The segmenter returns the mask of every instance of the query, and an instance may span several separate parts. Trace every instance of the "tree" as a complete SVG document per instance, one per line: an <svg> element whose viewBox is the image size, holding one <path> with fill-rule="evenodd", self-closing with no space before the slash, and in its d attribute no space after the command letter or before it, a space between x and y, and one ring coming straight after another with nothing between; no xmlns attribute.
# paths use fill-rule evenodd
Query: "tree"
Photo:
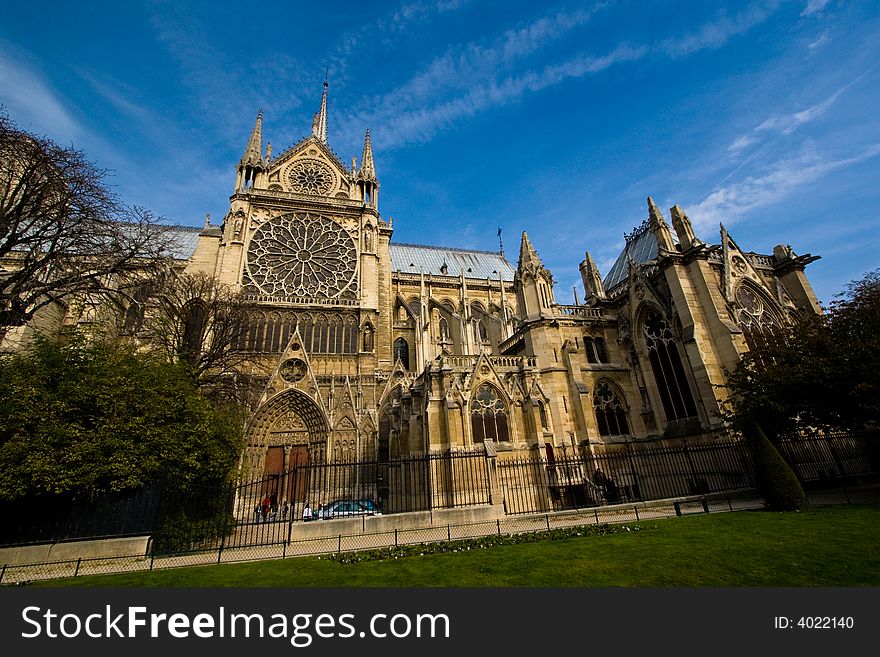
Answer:
<svg viewBox="0 0 880 657"><path fill-rule="evenodd" d="M104 182L105 173L90 163L82 152L70 147L62 147L50 140L19 130L6 114L0 112L0 327L21 325L31 320L40 309L78 295L106 298L119 294L119 282L128 276L140 275L168 255L172 236L148 210L124 207Z"/></svg>
<svg viewBox="0 0 880 657"><path fill-rule="evenodd" d="M225 480L234 472L243 446L242 415L233 408L219 409L198 392L185 369L140 351L130 344L86 339L75 334L62 340L37 339L29 349L0 357L0 454L0 500L9 501L33 496L60 495L89 500L109 493L130 490L162 479L178 490Z"/></svg>
<svg viewBox="0 0 880 657"><path fill-rule="evenodd" d="M880 271L874 271L847 286L847 290L834 301L824 315L806 315L793 325L769 337L766 342L745 355L738 369L729 376L728 385L731 391L729 418L741 429L746 430L755 424L760 425L772 439L796 435L803 430L814 429L836 430L876 427L880 424L880 386L875 375L880 367Z"/></svg>
<svg viewBox="0 0 880 657"><path fill-rule="evenodd" d="M168 268L150 282L148 296L144 303L144 316L138 336L155 352L171 363L176 363L188 369L194 383L204 390L226 398L237 399L242 376L241 365L248 360L249 354L241 350L241 342L248 329L251 306L244 299L242 292L220 282L212 276L202 273L190 274L177 272Z"/></svg>

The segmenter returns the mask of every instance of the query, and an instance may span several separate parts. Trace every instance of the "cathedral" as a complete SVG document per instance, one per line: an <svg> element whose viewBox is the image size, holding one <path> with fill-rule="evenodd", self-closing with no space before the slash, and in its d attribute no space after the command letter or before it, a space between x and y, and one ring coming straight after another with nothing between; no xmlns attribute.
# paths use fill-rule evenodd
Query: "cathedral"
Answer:
<svg viewBox="0 0 880 657"><path fill-rule="evenodd" d="M220 227L207 222L186 262L187 270L205 272L242 291L257 309L239 348L251 353L250 366L267 383L248 427L248 461L253 472L276 472L304 462L393 458L412 454L493 449L496 453L588 449L604 444L637 441L711 440L724 432L725 373L766 331L787 322L791 313L821 310L803 270L815 258L779 244L770 255L742 250L722 226L719 245L700 240L681 206L669 209L671 225L649 197L646 220L625 236L625 248L604 278L587 251L580 265L584 303L560 304L554 298L554 277L543 264L538 249L523 231L517 261L509 262L503 253L393 242L393 224L380 216L380 184L369 131L365 135L362 157L346 166L327 143L327 84L310 135L275 157L263 144L262 117L259 113L239 164L228 212Z"/></svg>
<svg viewBox="0 0 880 657"><path fill-rule="evenodd" d="M583 453L629 442L711 441L724 435L725 373L735 368L741 355L797 313L821 311L804 271L817 258L778 244L769 255L743 250L722 225L718 244L699 239L686 212L677 205L665 213L648 197L645 220L626 235L623 251L604 277L587 251L580 265L584 302L567 305L554 300L554 277L541 261L540 248L523 231L515 263L499 252L393 242L393 225L380 214L380 182L368 129L360 161L342 162L327 142L327 83L318 109L309 135L277 156L264 144L260 112L238 165L227 214L219 226L207 219L203 229L176 228L178 267L189 273L204 273L242 293L253 311L236 348L248 354L247 367L263 392L247 424L246 469L255 475L279 473L301 464L336 461L385 460L418 454L485 451L502 459L531 454Z"/></svg>

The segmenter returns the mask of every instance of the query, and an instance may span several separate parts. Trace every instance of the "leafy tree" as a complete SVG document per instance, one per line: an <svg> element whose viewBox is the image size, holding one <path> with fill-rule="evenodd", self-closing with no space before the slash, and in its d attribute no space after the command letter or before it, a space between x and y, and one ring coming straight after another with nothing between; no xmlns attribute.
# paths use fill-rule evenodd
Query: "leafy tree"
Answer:
<svg viewBox="0 0 880 657"><path fill-rule="evenodd" d="M168 254L172 239L167 229L146 210L124 207L104 182L105 173L90 163L82 152L70 147L62 147L50 140L19 130L6 114L0 111L0 327L16 326L26 323L43 307L77 297L90 296L105 299L118 295L120 281L158 263Z"/></svg>
<svg viewBox="0 0 880 657"><path fill-rule="evenodd" d="M880 369L880 269L849 285L824 315L806 315L792 326L768 338L766 342L744 356L738 369L730 375L728 382L731 392L729 418L743 431L758 423L773 438L792 436L805 429L862 429L880 425L880 388L876 374Z"/></svg>
<svg viewBox="0 0 880 657"><path fill-rule="evenodd" d="M243 447L242 418L234 409L219 409L197 391L186 370L119 342L88 340L75 335L59 341L39 339L27 350L0 359L0 455L0 499L9 501L25 497L59 494L87 500L110 492L134 489L160 479L179 489L218 482L231 476Z"/></svg>

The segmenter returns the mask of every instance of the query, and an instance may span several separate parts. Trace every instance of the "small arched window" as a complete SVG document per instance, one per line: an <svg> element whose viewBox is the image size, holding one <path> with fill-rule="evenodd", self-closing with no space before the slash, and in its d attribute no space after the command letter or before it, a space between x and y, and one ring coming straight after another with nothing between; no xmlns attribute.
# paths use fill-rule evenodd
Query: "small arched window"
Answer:
<svg viewBox="0 0 880 657"><path fill-rule="evenodd" d="M584 347L586 356L589 363L594 364L598 362L595 349L594 343L594 339L591 337L584 337Z"/></svg>
<svg viewBox="0 0 880 657"><path fill-rule="evenodd" d="M593 404L600 436L621 435L629 434L629 429L626 411L621 397L613 386L606 381L600 381L595 388L593 398Z"/></svg>
<svg viewBox="0 0 880 657"><path fill-rule="evenodd" d="M542 401L538 401L537 405L538 405L539 416L541 427L543 431L549 431L549 425L548 418L545 405Z"/></svg>
<svg viewBox="0 0 880 657"><path fill-rule="evenodd" d="M609 361L605 341L602 337L597 337L594 341L596 353L596 357L599 363L608 363Z"/></svg>
<svg viewBox="0 0 880 657"><path fill-rule="evenodd" d="M404 369L409 370L409 347L407 341L402 337L398 337L395 341L393 347L393 357L394 361L400 361Z"/></svg>

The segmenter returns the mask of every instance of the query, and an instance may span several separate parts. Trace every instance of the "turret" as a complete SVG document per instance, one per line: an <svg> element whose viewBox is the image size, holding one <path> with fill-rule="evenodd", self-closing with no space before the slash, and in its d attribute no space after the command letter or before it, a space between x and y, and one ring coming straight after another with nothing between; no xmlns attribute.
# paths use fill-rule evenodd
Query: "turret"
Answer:
<svg viewBox="0 0 880 657"><path fill-rule="evenodd" d="M367 129L365 136L361 165L357 173L357 185L359 196L365 204L376 209L378 208L378 195L379 185L376 174L372 150L370 130Z"/></svg>
<svg viewBox="0 0 880 657"><path fill-rule="evenodd" d="M517 291L520 317L524 320L550 314L550 309L555 303L553 295L553 278L551 274L544 266L539 256L532 245L525 231L522 235L518 266L514 281Z"/></svg>
<svg viewBox="0 0 880 657"><path fill-rule="evenodd" d="M236 191L265 186L263 178L267 169L266 162L262 157L262 109L257 116L255 125L252 131L243 155L238 166L235 189Z"/></svg>

